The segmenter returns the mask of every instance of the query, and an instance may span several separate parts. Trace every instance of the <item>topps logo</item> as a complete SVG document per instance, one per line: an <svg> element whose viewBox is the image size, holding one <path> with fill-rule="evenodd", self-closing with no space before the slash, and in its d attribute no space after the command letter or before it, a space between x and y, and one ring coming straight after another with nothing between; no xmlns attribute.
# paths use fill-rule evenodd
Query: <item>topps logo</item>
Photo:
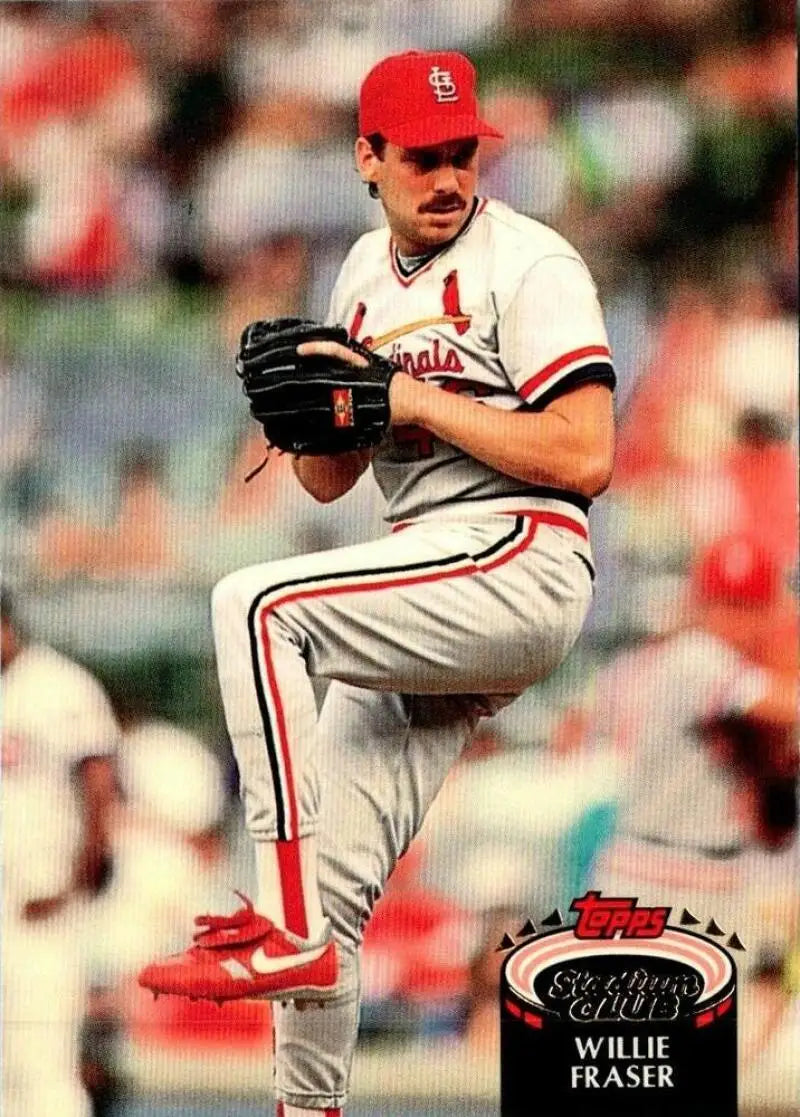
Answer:
<svg viewBox="0 0 800 1117"><path fill-rule="evenodd" d="M573 900L569 910L580 913L574 929L575 936L580 939L612 939L618 934L623 938L647 939L659 937L664 933L671 907L638 907L636 898L616 898L602 897L600 892L589 891L581 898Z"/></svg>

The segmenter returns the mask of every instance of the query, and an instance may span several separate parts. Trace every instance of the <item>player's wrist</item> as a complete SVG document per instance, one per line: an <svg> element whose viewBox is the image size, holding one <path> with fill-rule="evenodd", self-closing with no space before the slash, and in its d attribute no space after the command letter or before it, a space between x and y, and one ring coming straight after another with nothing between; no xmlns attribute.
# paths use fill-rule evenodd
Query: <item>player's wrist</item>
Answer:
<svg viewBox="0 0 800 1117"><path fill-rule="evenodd" d="M424 386L407 373L398 371L392 378L389 389L389 403L392 426L420 424L424 401L421 397L424 391Z"/></svg>

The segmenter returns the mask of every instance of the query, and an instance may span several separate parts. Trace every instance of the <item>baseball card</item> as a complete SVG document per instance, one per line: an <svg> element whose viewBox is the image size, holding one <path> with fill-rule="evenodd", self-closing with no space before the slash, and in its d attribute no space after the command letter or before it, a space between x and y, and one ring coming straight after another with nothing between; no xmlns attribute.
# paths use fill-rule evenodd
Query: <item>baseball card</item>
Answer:
<svg viewBox="0 0 800 1117"><path fill-rule="evenodd" d="M9 1117L439 1117L669 1117L800 1117L800 856L797 111L795 11L785 0L161 0L0 3L0 417L2 788L2 1112Z"/></svg>

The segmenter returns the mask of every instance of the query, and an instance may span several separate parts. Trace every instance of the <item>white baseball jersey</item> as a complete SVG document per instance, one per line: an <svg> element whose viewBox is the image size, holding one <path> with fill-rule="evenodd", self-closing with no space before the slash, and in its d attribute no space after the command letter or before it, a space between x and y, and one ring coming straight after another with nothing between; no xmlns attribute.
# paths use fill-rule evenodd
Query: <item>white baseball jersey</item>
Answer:
<svg viewBox="0 0 800 1117"><path fill-rule="evenodd" d="M4 890L7 912L17 912L26 901L58 893L68 885L80 834L80 817L73 787L74 766L86 757L113 752L120 731L104 690L89 672L50 647L32 644L21 651L3 674L3 802Z"/></svg>
<svg viewBox="0 0 800 1117"><path fill-rule="evenodd" d="M567 390L592 379L614 386L608 341L593 281L578 253L558 233L494 200L476 199L472 214L456 239L406 273L389 232L383 229L364 234L349 253L333 291L328 321L345 325L352 336L400 365L405 372L450 392L463 393L501 410L541 409ZM564 504L585 513L590 502L577 494L526 484L502 474L416 427L393 428L372 462L375 476L388 503L387 518L390 522L414 518L456 504L502 498L505 509L538 507L565 512Z"/></svg>
<svg viewBox="0 0 800 1117"><path fill-rule="evenodd" d="M2 674L3 781L2 786L3 904L2 966L3 1052L3 1114L59 1113L67 1117L89 1117L92 1108L78 1077L79 1041L87 984L85 927L79 907L68 907L45 921L30 923L21 917L25 902L57 895L69 887L81 836L81 819L73 783L75 765L86 757L113 752L119 730L104 690L88 671L48 646L26 646Z"/></svg>

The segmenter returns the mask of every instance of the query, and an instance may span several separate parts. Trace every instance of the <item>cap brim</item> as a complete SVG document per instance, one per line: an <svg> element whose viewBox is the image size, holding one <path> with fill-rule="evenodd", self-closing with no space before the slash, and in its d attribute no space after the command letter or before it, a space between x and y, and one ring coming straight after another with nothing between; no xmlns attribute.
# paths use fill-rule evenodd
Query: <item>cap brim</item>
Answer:
<svg viewBox="0 0 800 1117"><path fill-rule="evenodd" d="M503 133L477 117L470 115L455 115L444 117L440 115L403 124L392 125L383 132L384 138L391 143L404 148L428 147L452 141L478 137L503 138Z"/></svg>

